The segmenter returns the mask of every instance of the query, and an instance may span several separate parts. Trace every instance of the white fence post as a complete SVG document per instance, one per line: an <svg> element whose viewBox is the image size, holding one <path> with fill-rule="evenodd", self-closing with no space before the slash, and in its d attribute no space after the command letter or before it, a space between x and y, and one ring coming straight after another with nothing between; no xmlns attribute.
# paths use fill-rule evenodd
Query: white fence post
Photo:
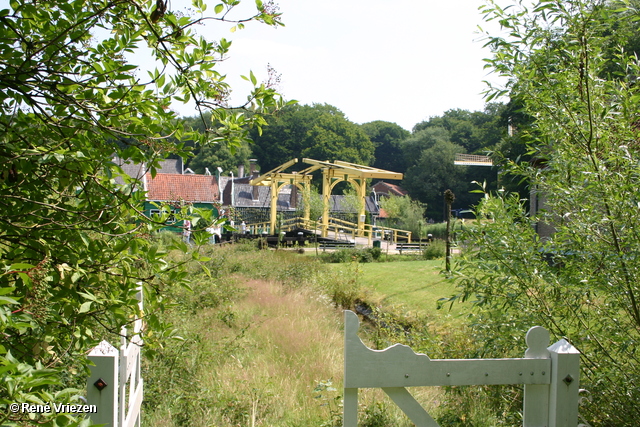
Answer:
<svg viewBox="0 0 640 427"><path fill-rule="evenodd" d="M91 373L87 383L87 402L91 405L96 405L97 412L91 415L92 422L96 424L104 424L108 427L140 427L140 412L143 395L143 381L140 374L141 368L140 348L142 344L140 336L142 329L142 321L139 317L133 323L133 334L129 335L126 327L122 327L120 351L106 341L102 341L99 345L92 349L88 356L89 360L95 365L90 367ZM142 293L141 286L138 295L140 312L143 310ZM127 391L127 382L129 386Z"/></svg>
<svg viewBox="0 0 640 427"><path fill-rule="evenodd" d="M118 401L118 380L119 372L118 368L119 356L118 350L106 341L102 341L99 345L93 348L87 357L96 366L91 366L91 373L87 383L87 403L91 405L96 405L97 412L91 415L92 422L96 424L106 424L107 427L117 427Z"/></svg>
<svg viewBox="0 0 640 427"><path fill-rule="evenodd" d="M565 340L563 339L549 347L549 350L551 355L552 367L550 390L548 427L577 427L578 419L579 383L580 368L579 370L580 356L579 351Z"/></svg>
<svg viewBox="0 0 640 427"><path fill-rule="evenodd" d="M121 340L121 345L119 354L121 363L119 369L119 422L118 427L125 427L140 426L140 412L143 396L143 381L140 374L141 369L140 350L142 343L140 336L142 329L142 320L138 317L133 323L133 329L130 335L126 327L122 327ZM139 303L139 308L142 313L143 305L142 288L141 286L137 296ZM127 383L129 384L128 393L127 392Z"/></svg>
<svg viewBox="0 0 640 427"><path fill-rule="evenodd" d="M549 414L549 384L528 384L524 385L523 418L523 427L542 427L547 425ZM547 348L550 340L549 332L545 329L541 327L533 327L528 332L526 336L526 340L528 347L525 353L525 358L536 359L550 359L550 353ZM546 373L551 379L551 371Z"/></svg>
<svg viewBox="0 0 640 427"><path fill-rule="evenodd" d="M122 338L123 344L120 349L119 355L121 362L119 368L119 422L118 427L125 427L140 426L140 412L143 395L143 381L140 375L140 349L142 342L138 335L134 335L127 345L125 336ZM129 387L127 392L127 383Z"/></svg>

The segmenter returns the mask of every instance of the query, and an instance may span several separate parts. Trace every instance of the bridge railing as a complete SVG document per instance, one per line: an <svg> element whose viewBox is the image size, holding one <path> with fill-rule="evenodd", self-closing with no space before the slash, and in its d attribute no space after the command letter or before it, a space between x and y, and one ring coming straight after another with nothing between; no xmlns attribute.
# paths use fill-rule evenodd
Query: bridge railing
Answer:
<svg viewBox="0 0 640 427"><path fill-rule="evenodd" d="M392 243L397 243L400 239L412 242L412 232L410 231L368 224L364 224L364 233L369 241L370 246L373 239L388 239ZM336 239L354 239L358 234L357 224L337 218L330 217L327 232L327 236L332 236ZM298 217L285 220L281 223L281 230L286 231L293 229L297 227L321 232L322 228L321 222L308 220Z"/></svg>

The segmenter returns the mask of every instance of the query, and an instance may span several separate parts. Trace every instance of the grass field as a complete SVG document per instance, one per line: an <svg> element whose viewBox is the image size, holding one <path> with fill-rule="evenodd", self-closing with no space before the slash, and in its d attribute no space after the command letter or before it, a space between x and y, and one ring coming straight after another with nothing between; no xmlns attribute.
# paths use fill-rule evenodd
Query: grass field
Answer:
<svg viewBox="0 0 640 427"><path fill-rule="evenodd" d="M343 264L344 272L292 253L265 251L243 251L237 246L212 252L209 270L214 277L209 277L196 265L192 266L192 292L176 288L177 303L164 317L177 326L183 339L169 342L156 358L145 360L145 381L144 424L162 427L194 426L247 427L263 426L284 427L310 426L335 427L340 425L343 366L343 312L328 295L337 287L344 288L345 295L358 288L353 281L354 265ZM385 427L410 427L408 418L380 390L368 389L360 392L361 425ZM437 413L436 402L443 399L443 391L434 387L415 391L415 396L422 405ZM361 331L361 336L366 339L366 331Z"/></svg>
<svg viewBox="0 0 640 427"><path fill-rule="evenodd" d="M145 379L144 424L162 427L194 426L243 427L269 426L278 427L316 426L321 427L340 427L343 366L343 307L352 308L355 302L363 300L382 309L378 314L385 324L400 326L376 328L363 321L359 336L372 348L384 348L396 343L403 343L435 358L457 357L455 351L467 345L469 337L457 324L459 317L446 310L436 310L436 301L453 293L455 287L441 275L442 261L400 261L396 262L324 264L310 257L284 251L258 251L247 245L234 245L229 247L211 249L206 266L195 263L188 264L192 291L174 287L175 305L162 315L164 321L174 324L182 338L167 342L154 358L145 358L143 373ZM409 427L413 423L378 389L361 390L359 425L369 427ZM475 403L461 411L456 397L439 388L425 387L412 391L416 399L435 419L446 420L453 413L457 419L473 416L477 420ZM450 427L466 427L472 424L446 423ZM171 253L177 261L185 259L185 254ZM488 422L472 425L480 427L496 425Z"/></svg>
<svg viewBox="0 0 640 427"><path fill-rule="evenodd" d="M450 311L448 305L437 311L437 301L442 298L451 296L455 290L454 284L446 279L441 273L444 267L444 260L417 260L409 261L373 263L363 263L358 265L358 280L360 285L372 292L370 301L386 306L403 306L405 311L431 315L444 322L454 321L467 310L465 304L455 304ZM338 268L339 264L330 264L334 268Z"/></svg>

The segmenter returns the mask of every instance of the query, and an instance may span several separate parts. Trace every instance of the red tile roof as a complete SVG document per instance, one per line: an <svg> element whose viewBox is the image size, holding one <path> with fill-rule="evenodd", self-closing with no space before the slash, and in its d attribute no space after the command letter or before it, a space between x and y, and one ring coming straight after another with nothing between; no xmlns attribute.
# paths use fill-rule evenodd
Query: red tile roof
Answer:
<svg viewBox="0 0 640 427"><path fill-rule="evenodd" d="M404 196L408 194L406 191L399 186L382 181L381 181L372 186L377 193L386 194L392 194L398 196Z"/></svg>
<svg viewBox="0 0 640 427"><path fill-rule="evenodd" d="M207 202L209 203L219 201L219 190L217 181L215 176L203 175L192 175L170 174L159 173L152 179L150 174L146 174L147 184L147 199L153 201L176 201L181 200L189 202Z"/></svg>

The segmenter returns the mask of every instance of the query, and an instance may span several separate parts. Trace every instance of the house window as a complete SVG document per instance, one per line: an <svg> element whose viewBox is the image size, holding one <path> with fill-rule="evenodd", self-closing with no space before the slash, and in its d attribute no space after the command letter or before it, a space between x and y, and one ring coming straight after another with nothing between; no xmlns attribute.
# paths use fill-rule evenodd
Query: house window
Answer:
<svg viewBox="0 0 640 427"><path fill-rule="evenodd" d="M170 211L166 209L152 209L151 208L150 213L151 218L155 219L154 217L158 218L162 216L164 214L169 214L166 221L164 222L167 224L171 224L176 222L175 216L173 210Z"/></svg>

